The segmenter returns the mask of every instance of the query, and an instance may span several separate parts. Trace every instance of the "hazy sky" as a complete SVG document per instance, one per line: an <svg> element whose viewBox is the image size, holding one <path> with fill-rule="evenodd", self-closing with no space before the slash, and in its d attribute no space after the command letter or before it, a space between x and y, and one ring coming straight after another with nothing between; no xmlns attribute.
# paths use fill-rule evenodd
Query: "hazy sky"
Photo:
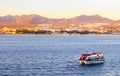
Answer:
<svg viewBox="0 0 120 76"><path fill-rule="evenodd" d="M47 17L52 18L69 18L81 15L93 15L98 14L104 17L107 17L113 19L120 19L120 0L1 0L0 3L0 15L2 16L10 14L8 15L13 15L30 14L36 14Z"/></svg>

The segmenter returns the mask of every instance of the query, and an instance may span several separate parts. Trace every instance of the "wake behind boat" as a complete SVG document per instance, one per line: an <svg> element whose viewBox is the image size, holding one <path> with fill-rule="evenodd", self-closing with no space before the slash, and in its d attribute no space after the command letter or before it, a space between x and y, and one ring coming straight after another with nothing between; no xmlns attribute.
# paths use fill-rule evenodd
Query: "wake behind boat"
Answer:
<svg viewBox="0 0 120 76"><path fill-rule="evenodd" d="M90 54L82 54L82 56L80 56L79 60L81 65L85 65L96 64L100 64L104 63L105 60L103 54L100 52L94 52Z"/></svg>

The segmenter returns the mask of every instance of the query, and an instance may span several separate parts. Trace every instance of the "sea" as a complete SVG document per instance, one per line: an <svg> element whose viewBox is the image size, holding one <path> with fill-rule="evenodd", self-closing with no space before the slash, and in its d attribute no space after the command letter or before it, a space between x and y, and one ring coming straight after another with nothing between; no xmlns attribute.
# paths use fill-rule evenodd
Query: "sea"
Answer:
<svg viewBox="0 0 120 76"><path fill-rule="evenodd" d="M90 35L72 35L68 36L58 35L0 35L0 76L120 76L120 36L118 35L98 35L94 36ZM85 66L80 65L79 60L78 60L81 55L81 54L95 52L95 51L99 51L103 53L105 58L105 62L104 64L94 65L83 65Z"/></svg>

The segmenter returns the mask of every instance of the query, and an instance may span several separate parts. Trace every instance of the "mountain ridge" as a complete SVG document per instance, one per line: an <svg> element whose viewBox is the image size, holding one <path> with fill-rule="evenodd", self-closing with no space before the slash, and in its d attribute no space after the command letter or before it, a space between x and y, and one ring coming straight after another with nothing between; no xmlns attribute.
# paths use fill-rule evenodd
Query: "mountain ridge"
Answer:
<svg viewBox="0 0 120 76"><path fill-rule="evenodd" d="M25 23L37 24L44 23L64 23L62 24L67 23L67 24L70 23L76 24L85 23L108 23L116 21L105 17L101 17L100 15L88 15L90 16L86 15L82 15L71 18L65 19L67 18L57 18L59 19L53 18L49 18L45 17L35 14L31 14L29 15L24 15L18 16L20 15L12 16L13 15L0 16L0 21L1 23L5 22L3 23L7 22L20 23L24 22L22 23L26 22Z"/></svg>

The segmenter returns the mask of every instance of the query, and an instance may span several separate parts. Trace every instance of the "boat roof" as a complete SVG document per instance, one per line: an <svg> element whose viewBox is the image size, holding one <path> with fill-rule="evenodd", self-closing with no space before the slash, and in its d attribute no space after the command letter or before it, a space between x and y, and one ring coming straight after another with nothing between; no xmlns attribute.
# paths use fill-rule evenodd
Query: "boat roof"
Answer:
<svg viewBox="0 0 120 76"><path fill-rule="evenodd" d="M93 54L91 54L82 54L82 56L89 56Z"/></svg>
<svg viewBox="0 0 120 76"><path fill-rule="evenodd" d="M101 52L93 52L93 54L101 54Z"/></svg>
<svg viewBox="0 0 120 76"><path fill-rule="evenodd" d="M90 54L82 54L82 56L88 56L96 54L103 54L100 52L94 52Z"/></svg>

